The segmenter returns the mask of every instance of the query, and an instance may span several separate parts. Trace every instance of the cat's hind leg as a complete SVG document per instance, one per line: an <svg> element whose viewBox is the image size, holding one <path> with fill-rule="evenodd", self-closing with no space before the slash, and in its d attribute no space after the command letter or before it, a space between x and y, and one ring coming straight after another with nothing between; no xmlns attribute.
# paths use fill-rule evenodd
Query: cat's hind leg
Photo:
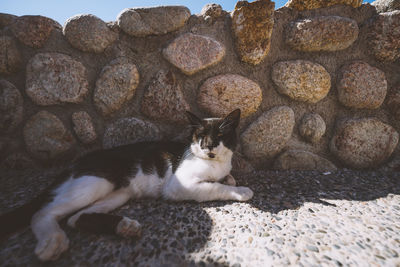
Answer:
<svg viewBox="0 0 400 267"><path fill-rule="evenodd" d="M71 178L62 184L53 191L54 196L51 202L46 205L32 217L31 226L34 234L38 241L35 252L39 259L44 261L57 259L61 253L68 249L69 243L64 231L59 226L58 221L67 215L89 205L113 191L114 185L104 179L94 176L83 176L75 179Z"/></svg>
<svg viewBox="0 0 400 267"><path fill-rule="evenodd" d="M113 192L102 199L99 200L92 205L80 211L68 219L68 225L88 232L110 234L116 234L125 237L135 237L140 236L141 230L141 226L137 221L119 215L105 214L121 206L128 201L132 194L129 188L122 188Z"/></svg>

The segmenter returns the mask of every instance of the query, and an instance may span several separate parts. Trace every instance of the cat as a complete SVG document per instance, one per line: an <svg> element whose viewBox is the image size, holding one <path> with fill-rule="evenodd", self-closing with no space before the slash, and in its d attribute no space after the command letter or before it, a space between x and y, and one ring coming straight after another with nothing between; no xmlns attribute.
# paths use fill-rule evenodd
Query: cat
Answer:
<svg viewBox="0 0 400 267"><path fill-rule="evenodd" d="M70 227L97 233L111 233L126 237L139 237L141 232L141 225L136 220L107 213L121 206L131 198L136 199L146 197L176 201L193 200L199 202L222 200L247 201L253 197L253 191L247 187L237 187L235 179L230 175L232 154L237 144L236 130L240 119L240 109L236 109L224 118L215 118L201 119L190 112L186 112L191 130L191 140L186 143L172 142L144 142L91 152L75 161L59 178L64 181L55 185L25 206L0 216L2 236L23 225L31 219L31 228L38 241L34 252L41 261L55 260L68 248L69 242L64 231L60 228L58 221L70 214L77 212L68 219L67 223Z"/></svg>

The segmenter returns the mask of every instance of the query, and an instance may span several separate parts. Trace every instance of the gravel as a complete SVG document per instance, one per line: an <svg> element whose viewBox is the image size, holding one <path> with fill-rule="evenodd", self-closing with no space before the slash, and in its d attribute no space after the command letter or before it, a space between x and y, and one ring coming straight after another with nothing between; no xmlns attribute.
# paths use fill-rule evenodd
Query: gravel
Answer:
<svg viewBox="0 0 400 267"><path fill-rule="evenodd" d="M142 238L138 240L130 240L108 235L93 235L67 228L64 221L62 225L70 239L70 249L53 265L62 266L126 266L282 266L286 265L307 266L327 265L332 266L395 266L400 264L400 172L382 170L373 172L350 171L345 169L336 172L288 171L279 171L257 172L235 175L239 184L250 186L255 192L254 198L247 203L231 202L212 202L199 204L192 202L170 203L159 200L148 200L132 201L114 212L137 219L144 227ZM0 175L0 213L20 205L29 199L49 183L52 171L47 171L43 174L37 171L3 171ZM28 228L0 243L0 266L36 266L45 265L37 260L33 252L35 244L34 236Z"/></svg>

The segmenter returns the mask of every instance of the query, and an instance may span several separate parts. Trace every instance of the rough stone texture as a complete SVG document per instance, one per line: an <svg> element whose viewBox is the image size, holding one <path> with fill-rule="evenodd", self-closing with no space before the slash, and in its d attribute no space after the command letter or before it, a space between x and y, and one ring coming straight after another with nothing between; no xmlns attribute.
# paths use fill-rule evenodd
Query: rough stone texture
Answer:
<svg viewBox="0 0 400 267"><path fill-rule="evenodd" d="M61 25L49 18L41 16L22 16L17 18L13 24L11 25L11 29L16 38L21 42L26 45L35 48L41 48L46 42L50 36L54 28L61 28Z"/></svg>
<svg viewBox="0 0 400 267"><path fill-rule="evenodd" d="M296 9L300 11L305 10L315 9L332 6L335 5L347 5L351 6L355 8L360 7L362 4L363 0L289 0L286 4L285 6L288 7Z"/></svg>
<svg viewBox="0 0 400 267"><path fill-rule="evenodd" d="M36 168L36 164L35 163L30 157L25 154L27 153L13 153L9 155L1 162L0 166L0 170L1 168L8 169L20 170Z"/></svg>
<svg viewBox="0 0 400 267"><path fill-rule="evenodd" d="M141 110L144 114L154 119L183 123L187 121L185 114L185 111L190 109L189 105L186 101L182 92L182 88L172 71L165 72L160 70L150 83L146 90L142 99Z"/></svg>
<svg viewBox="0 0 400 267"><path fill-rule="evenodd" d="M221 6L222 5L211 3L213 4L207 4L202 8L201 13L202 16L206 18L205 19L209 18L214 19L220 17L222 14L223 10Z"/></svg>
<svg viewBox="0 0 400 267"><path fill-rule="evenodd" d="M330 146L331 152L335 154L345 165L355 168L372 168L386 161L390 156L396 147L398 142L399 136L398 132L392 127L375 118L352 119L344 122L336 128L336 132L331 141Z"/></svg>
<svg viewBox="0 0 400 267"><path fill-rule="evenodd" d="M271 158L278 154L285 146L287 142L291 137L295 122L294 113L292 109L286 106L279 106L281 107L276 107L264 113L245 130L241 136L242 151L247 158L252 161L260 161Z"/></svg>
<svg viewBox="0 0 400 267"><path fill-rule="evenodd" d="M175 31L184 26L190 15L190 11L187 7L181 6L159 6L161 7L139 8L132 8L124 9L117 17L118 24L124 32L132 36L141 37L149 35L157 35L164 34Z"/></svg>
<svg viewBox="0 0 400 267"><path fill-rule="evenodd" d="M270 49L271 38L274 22L274 18L273 18L275 3L268 0L257 0L250 3L246 1L238 1L232 14L232 30L236 40L236 49L242 61L255 65L261 63L268 53Z"/></svg>
<svg viewBox="0 0 400 267"><path fill-rule="evenodd" d="M311 103L316 103L325 97L329 92L331 85L331 79L329 74L322 65L308 61L302 60L295 60L293 61L283 61L274 64L272 70L272 79L276 85L278 92L286 95L295 100Z"/></svg>
<svg viewBox="0 0 400 267"><path fill-rule="evenodd" d="M384 13L380 13L373 21L370 26L369 31L369 47L371 52L378 60L392 62L397 61L400 57L400 10Z"/></svg>
<svg viewBox="0 0 400 267"><path fill-rule="evenodd" d="M396 120L400 121L400 85L396 86L398 87L392 89L391 93L388 95L387 100L387 105L389 109L389 110Z"/></svg>
<svg viewBox="0 0 400 267"><path fill-rule="evenodd" d="M107 24L99 18L93 15L87 14L82 15L77 15L73 17L68 19L65 24L63 29L63 33L71 45L76 48L83 51L88 52L101 53L118 38L118 34L108 28Z"/></svg>
<svg viewBox="0 0 400 267"><path fill-rule="evenodd" d="M5 13L0 13L0 29L1 29L12 24L18 17L14 15Z"/></svg>
<svg viewBox="0 0 400 267"><path fill-rule="evenodd" d="M197 101L199 106L213 116L220 117L226 116L230 112L237 108L241 108L241 118L246 117L254 113L260 105L262 100L262 91L259 85L253 81L239 75L233 74L226 74L224 75L220 75L207 79L201 86L199 92Z"/></svg>
<svg viewBox="0 0 400 267"><path fill-rule="evenodd" d="M161 135L160 131L158 127L152 123L135 118L124 118L120 119L108 126L104 134L103 141L103 147L108 148L145 141L152 141L161 139Z"/></svg>
<svg viewBox="0 0 400 267"><path fill-rule="evenodd" d="M380 13L388 12L396 10L400 10L400 0L377 0L373 2L372 1L371 5L375 6L377 11Z"/></svg>
<svg viewBox="0 0 400 267"><path fill-rule="evenodd" d="M364 62L359 61L348 64L341 68L339 80L337 86L339 102L348 107L359 108L376 109L380 107L386 97L387 89L387 83L384 72Z"/></svg>
<svg viewBox="0 0 400 267"><path fill-rule="evenodd" d="M57 157L70 149L75 142L73 137L58 117L53 114L46 111L40 111L29 119L24 128L23 133L27 150L36 157L43 160L48 160Z"/></svg>
<svg viewBox="0 0 400 267"><path fill-rule="evenodd" d="M225 47L217 41L210 37L190 33L186 33L178 37L163 50L163 56L172 64L178 68L184 73L188 75L191 75L201 70L216 64L221 61L225 54Z"/></svg>
<svg viewBox="0 0 400 267"><path fill-rule="evenodd" d="M16 43L12 37L6 36L0 36L0 73L3 74L9 74L13 73L19 69L21 62L21 56L19 51L16 46Z"/></svg>
<svg viewBox="0 0 400 267"><path fill-rule="evenodd" d="M87 71L83 64L64 54L54 53L39 53L30 59L27 65L26 76L26 93L36 104L44 106L65 103L77 103L82 102L88 91Z"/></svg>
<svg viewBox="0 0 400 267"><path fill-rule="evenodd" d="M76 134L80 141L86 144L88 144L94 142L97 138L96 130L95 129L93 125L92 119L88 113L84 111L79 111L81 112L74 112L72 115L73 128Z"/></svg>
<svg viewBox="0 0 400 267"><path fill-rule="evenodd" d="M299 125L299 131L300 135L308 141L315 144L319 142L321 138L325 133L326 129L326 125L325 122L322 117L318 114L312 113L308 113L303 116Z"/></svg>
<svg viewBox="0 0 400 267"><path fill-rule="evenodd" d="M356 21L352 19L336 16L323 16L304 19L293 22L290 23L286 31L286 43L292 48L296 50L308 52L319 51L336 51L345 49L352 45L354 41L358 38L359 31L358 26Z"/></svg>
<svg viewBox="0 0 400 267"><path fill-rule="evenodd" d="M19 124L22 120L23 116L23 100L20 92L14 85L9 82L5 80L1 79L0 82L0 133L10 132L14 130Z"/></svg>
<svg viewBox="0 0 400 267"><path fill-rule="evenodd" d="M117 58L104 67L96 83L96 87L94 93L94 102L99 111L104 115L108 115L116 111L121 108L121 106L132 98L139 83L139 74L136 66L126 58Z"/></svg>
<svg viewBox="0 0 400 267"><path fill-rule="evenodd" d="M284 152L275 160L274 165L274 169L281 170L307 170L328 171L333 171L337 170L336 166L328 160L313 153L308 151L296 150L289 150Z"/></svg>

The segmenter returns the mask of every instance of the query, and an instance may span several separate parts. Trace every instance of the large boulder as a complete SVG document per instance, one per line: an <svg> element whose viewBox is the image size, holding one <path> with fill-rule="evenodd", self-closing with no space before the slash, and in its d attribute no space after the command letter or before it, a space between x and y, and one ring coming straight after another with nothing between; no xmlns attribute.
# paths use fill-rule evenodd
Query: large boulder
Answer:
<svg viewBox="0 0 400 267"><path fill-rule="evenodd" d="M396 10L400 10L400 0L377 0L373 2L372 1L371 5L375 6L376 10L380 13L388 12Z"/></svg>
<svg viewBox="0 0 400 267"><path fill-rule="evenodd" d="M291 138L295 121L294 112L290 107L284 106L278 106L264 113L258 118L242 133L241 138L242 150L244 154L250 161L261 162L264 160L270 159L277 155L286 145L289 139Z"/></svg>
<svg viewBox="0 0 400 267"><path fill-rule="evenodd" d="M83 51L88 52L101 53L118 38L118 34L108 28L107 24L99 18L93 15L87 14L82 15L77 15L73 17L68 19L65 24L63 29L63 33L71 45L76 48Z"/></svg>
<svg viewBox="0 0 400 267"><path fill-rule="evenodd" d="M284 152L275 160L274 165L274 169L281 170L307 170L328 171L333 171L337 170L336 166L328 160L320 156L308 151L298 150L289 150Z"/></svg>
<svg viewBox="0 0 400 267"><path fill-rule="evenodd" d="M387 83L384 72L364 62L358 61L346 65L341 68L339 79L337 86L339 102L348 107L359 108L375 109L379 108L384 101L387 91Z"/></svg>
<svg viewBox="0 0 400 267"><path fill-rule="evenodd" d="M226 74L224 75L220 75L207 79L200 88L197 101L198 101L199 106L213 116L220 117L226 116L230 112L237 108L241 108L241 117L247 117L256 111L260 105L262 100L262 91L259 85L253 81L239 75L233 74Z"/></svg>
<svg viewBox="0 0 400 267"><path fill-rule="evenodd" d="M286 4L285 6L288 7L296 9L300 11L305 10L315 9L322 8L335 5L347 5L351 6L355 8L360 7L363 1L364 0L289 0Z"/></svg>
<svg viewBox="0 0 400 267"><path fill-rule="evenodd" d="M13 131L20 123L23 117L23 99L20 92L14 85L7 81L1 79L0 82L0 132L5 133Z"/></svg>
<svg viewBox="0 0 400 267"><path fill-rule="evenodd" d="M277 87L278 92L286 95L295 100L310 103L316 103L325 97L329 92L331 85L331 79L329 74L324 67L316 63L304 60L294 60L292 61L282 61L274 64L272 70L272 79Z"/></svg>
<svg viewBox="0 0 400 267"><path fill-rule="evenodd" d="M109 63L108 65L103 68L96 82L96 85L94 93L94 103L98 110L104 115L108 115L120 109L124 103L130 100L133 96L139 83L139 74L136 65L131 62L126 58L117 58Z"/></svg>
<svg viewBox="0 0 400 267"><path fill-rule="evenodd" d="M274 2L267 0L257 0L250 3L246 1L238 1L232 14L232 30L235 37L236 49L242 61L255 65L259 64L267 55L270 49L271 38L274 22L273 13L274 15Z"/></svg>
<svg viewBox="0 0 400 267"><path fill-rule="evenodd" d="M331 141L330 146L331 151L347 166L355 168L372 168L386 161L390 156L396 147L399 139L399 134L391 125L386 124L375 118L364 118L362 119L354 119L343 122L336 130L336 132Z"/></svg>
<svg viewBox="0 0 400 267"><path fill-rule="evenodd" d="M159 6L161 7L139 8L130 8L122 10L120 14L118 15L117 20L119 26L126 34L139 37L150 35L157 35L164 34L175 31L184 26L190 15L190 10L183 6Z"/></svg>
<svg viewBox="0 0 400 267"><path fill-rule="evenodd" d="M26 93L36 104L44 106L65 103L81 103L88 92L87 71L83 64L66 55L58 53L39 53L30 59L27 65L26 76Z"/></svg>
<svg viewBox="0 0 400 267"><path fill-rule="evenodd" d="M210 37L190 33L186 33L178 37L163 50L163 55L168 61L187 75L191 75L199 71L216 64L221 61L225 54L225 48L222 44Z"/></svg>
<svg viewBox="0 0 400 267"><path fill-rule="evenodd" d="M336 16L322 16L318 17L303 19L289 23L286 33L286 43L293 49L306 52L323 51L336 51L345 49L352 45L354 41L358 38L359 29L356 21L352 19Z"/></svg>

